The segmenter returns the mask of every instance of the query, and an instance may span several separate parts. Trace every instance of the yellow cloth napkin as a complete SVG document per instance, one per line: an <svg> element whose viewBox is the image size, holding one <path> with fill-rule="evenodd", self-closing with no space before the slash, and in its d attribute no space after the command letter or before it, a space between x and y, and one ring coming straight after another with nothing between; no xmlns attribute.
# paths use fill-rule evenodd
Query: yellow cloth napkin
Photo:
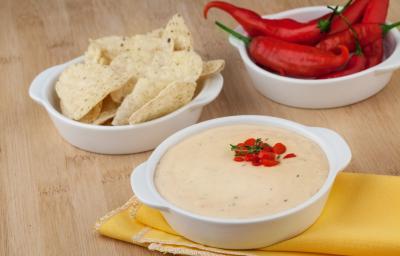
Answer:
<svg viewBox="0 0 400 256"><path fill-rule="evenodd" d="M321 217L309 229L296 237L259 250L226 250L213 248L194 243L182 237L171 229L158 211L140 204L134 196L124 206L111 212L99 220L96 224L96 228L100 234L113 238L140 245L152 250L177 254L209 256L220 255L248 255L255 256L318 255L400 255L400 177L359 174L341 173L337 178Z"/></svg>

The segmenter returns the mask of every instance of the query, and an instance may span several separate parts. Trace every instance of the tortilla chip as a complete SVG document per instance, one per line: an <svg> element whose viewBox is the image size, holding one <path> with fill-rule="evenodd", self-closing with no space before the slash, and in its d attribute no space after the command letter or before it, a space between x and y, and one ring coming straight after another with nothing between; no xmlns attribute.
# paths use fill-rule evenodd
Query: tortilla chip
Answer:
<svg viewBox="0 0 400 256"><path fill-rule="evenodd" d="M113 91L117 90L123 86L128 82L128 78L113 71L109 66L105 66L100 64L90 63L85 64L79 63L71 66L64 70L56 84L56 92L61 101L62 101L66 116L72 119L77 120L81 119L85 115L108 95Z"/></svg>
<svg viewBox="0 0 400 256"><path fill-rule="evenodd" d="M174 111L180 108L190 102L194 94L196 86L196 83L192 82L174 82L169 85L157 95L157 97L151 100L130 116L129 121L130 124L135 124L144 122L152 120L165 115Z"/></svg>
<svg viewBox="0 0 400 256"><path fill-rule="evenodd" d="M171 82L177 81L184 82L195 82L199 77L202 72L202 62L201 58L198 54L193 51L177 51L170 53L164 52L155 56L151 64L146 71L146 77L152 80L159 80Z"/></svg>
<svg viewBox="0 0 400 256"><path fill-rule="evenodd" d="M148 36L150 36L158 38L162 38L162 36L164 32L164 28L158 28L160 29L156 29L146 34Z"/></svg>
<svg viewBox="0 0 400 256"><path fill-rule="evenodd" d="M102 107L102 101L93 107L85 116L78 120L81 122L86 123L92 123L99 115L101 111Z"/></svg>
<svg viewBox="0 0 400 256"><path fill-rule="evenodd" d="M154 53L146 52L142 52L139 54L134 54L131 52L126 52L119 55L111 62L110 66L113 70L117 72L128 76L132 79L135 80L141 77L145 76L145 73L149 65L151 64L154 57Z"/></svg>
<svg viewBox="0 0 400 256"><path fill-rule="evenodd" d="M162 90L168 86L168 82L150 80L143 78L138 80L132 93L125 97L121 105L118 109L112 123L114 125L123 125L128 124L128 120L131 115L140 108L148 102L157 96Z"/></svg>
<svg viewBox="0 0 400 256"><path fill-rule="evenodd" d="M110 60L103 56L103 51L100 45L97 43L93 41L92 41L89 46L87 50L84 55L85 64L86 63L96 63L104 65L108 65L110 62Z"/></svg>
<svg viewBox="0 0 400 256"><path fill-rule="evenodd" d="M193 48L193 41L191 33L185 23L184 20L180 14L176 14L170 19L165 28L162 36L165 40L169 38L173 40L174 44L174 49L179 51L180 50L192 50Z"/></svg>
<svg viewBox="0 0 400 256"><path fill-rule="evenodd" d="M119 89L110 93L110 96L112 100L116 103L121 103L124 98L132 92L135 85L136 81L135 82L131 80Z"/></svg>
<svg viewBox="0 0 400 256"><path fill-rule="evenodd" d="M91 51L91 47L93 49L100 48L102 58L103 58L109 62L105 64L109 64L116 56L125 51L131 47L131 43L129 37L115 36L108 36L110 37L105 37L94 40L90 40L90 45L89 43L88 51Z"/></svg>
<svg viewBox="0 0 400 256"><path fill-rule="evenodd" d="M103 100L102 108L101 106L101 112L98 116L93 122L93 124L101 125L102 124L106 123L106 122L114 117L117 110L119 106L120 105L116 103L111 99L110 95Z"/></svg>
<svg viewBox="0 0 400 256"><path fill-rule="evenodd" d="M90 63L97 63L106 65L110 64L112 60L122 53L131 51L134 52L151 52L168 50L172 51L174 47L173 42L174 41L158 37L154 34L147 35L136 35L131 37L113 36L100 38L95 40L91 40L87 51L85 54L85 62Z"/></svg>
<svg viewBox="0 0 400 256"><path fill-rule="evenodd" d="M167 38L159 37L156 36L152 34L147 34L149 35L138 35L132 36L129 40L129 44L128 46L130 51L138 51L136 52L145 51L149 52L166 51L173 51L174 49L174 41Z"/></svg>
<svg viewBox="0 0 400 256"><path fill-rule="evenodd" d="M224 69L225 65L225 61L223 60L213 60L209 61L203 62L203 66L201 76L200 74L200 78L205 78L213 75L217 73L219 73Z"/></svg>
<svg viewBox="0 0 400 256"><path fill-rule="evenodd" d="M99 115L101 111L102 106L102 102L100 102L94 107L84 116L79 120L77 121L85 123L90 123L94 121ZM66 110L62 101L60 101L60 109L62 114L66 116L68 116L67 110Z"/></svg>

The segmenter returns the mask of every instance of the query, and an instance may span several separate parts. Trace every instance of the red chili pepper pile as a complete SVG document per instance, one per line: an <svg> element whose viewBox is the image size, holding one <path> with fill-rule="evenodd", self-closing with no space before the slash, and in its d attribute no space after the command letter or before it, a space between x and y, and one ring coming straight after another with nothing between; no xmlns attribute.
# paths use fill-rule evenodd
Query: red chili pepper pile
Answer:
<svg viewBox="0 0 400 256"><path fill-rule="evenodd" d="M383 38L390 29L400 25L400 22L389 25L384 24L389 6L389 0L350 0L342 9L329 7L332 11L327 14L307 22L300 22L290 18L282 19L268 19L264 18L254 11L238 7L229 3L218 1L211 1L204 8L204 15L206 19L210 9L215 8L225 11L240 23L250 37L245 37L216 21L217 25L235 37L245 42L250 56L259 66L282 75L303 78L318 78L322 79L339 77L355 73L378 64L383 60Z"/></svg>
<svg viewBox="0 0 400 256"><path fill-rule="evenodd" d="M239 162L248 161L246 162L251 162L253 166L263 166L270 167L278 165L280 163L280 159L286 159L296 157L295 153L290 153L282 156L286 151L286 146L281 143L277 143L271 146L266 142L259 138L249 138L243 142L235 145L231 145L231 151L235 151L235 156L233 160Z"/></svg>

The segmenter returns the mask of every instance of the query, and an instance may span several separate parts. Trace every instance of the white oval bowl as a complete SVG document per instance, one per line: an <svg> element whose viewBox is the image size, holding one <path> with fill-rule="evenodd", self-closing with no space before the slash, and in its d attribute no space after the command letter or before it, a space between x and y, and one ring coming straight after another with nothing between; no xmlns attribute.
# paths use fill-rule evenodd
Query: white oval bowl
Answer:
<svg viewBox="0 0 400 256"><path fill-rule="evenodd" d="M350 75L342 77L330 79L302 79L286 77L267 71L258 66L251 60L243 43L230 35L229 39L230 43L237 48L256 89L265 96L279 103L291 106L305 108L328 108L344 106L364 100L380 91L390 80L395 70L400 67L400 32L396 29L392 29L386 36L384 40L385 50L385 59L380 64L360 72ZM294 9L271 15L264 16L267 18L293 18L300 21L306 21L320 16L330 11L324 6L317 6ZM236 31L245 34L242 28L238 27Z"/></svg>
<svg viewBox="0 0 400 256"><path fill-rule="evenodd" d="M174 134L161 143L155 150L147 161L136 168L131 175L131 185L134 193L142 203L154 208L159 209L170 226L180 234L193 241L210 246L229 249L250 249L264 247L292 237L302 232L315 222L322 210L337 174L347 166L351 159L351 152L349 147L342 137L333 131L325 128L309 127L290 121L274 117L246 115L244 116L235 116L213 119L190 126ZM319 191L306 201L295 207L279 213L262 217L242 219L227 219L202 216L177 207L163 198L156 189L154 182L154 177L156 166L167 150L186 138L205 130L220 126L233 125L236 124L250 124L278 126L298 133L316 142L322 149L326 155L329 163L329 173L325 182Z"/></svg>
<svg viewBox="0 0 400 256"><path fill-rule="evenodd" d="M84 58L80 57L64 64L58 65L45 70L36 77L32 82L29 91L30 97L45 108L58 131L63 138L74 146L87 151L104 154L127 154L141 152L153 149L167 137L177 131L181 129L197 122L201 114L203 107L215 99L219 94L222 89L223 83L223 77L219 74L213 76L204 81L204 85L202 89L193 100L181 108L165 116L141 124L118 126L106 126L87 124L72 120L66 117L60 113L58 103L59 102L55 91L55 85L60 74L69 66L75 63L82 62Z"/></svg>

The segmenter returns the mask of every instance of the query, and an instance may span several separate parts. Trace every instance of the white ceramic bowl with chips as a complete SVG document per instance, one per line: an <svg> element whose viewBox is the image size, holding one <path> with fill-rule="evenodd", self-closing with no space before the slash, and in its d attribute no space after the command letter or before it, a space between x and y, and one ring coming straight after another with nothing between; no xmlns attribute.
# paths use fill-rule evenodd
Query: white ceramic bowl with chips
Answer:
<svg viewBox="0 0 400 256"><path fill-rule="evenodd" d="M55 91L55 85L61 73L69 66L76 63L82 62L84 58L80 57L63 64L59 65L47 69L38 75L32 82L30 86L29 93L30 97L45 108L58 131L64 139L73 145L81 149L92 152L104 154L127 154L141 152L153 149L166 138L178 130L196 123L200 117L203 107L215 99L219 94L222 89L223 83L223 77L219 74L213 76L206 79L201 90L194 98L191 102L179 109L169 114L154 120L139 124L120 126L104 126L87 124L72 120L62 115L59 109L59 101Z"/></svg>
<svg viewBox="0 0 400 256"><path fill-rule="evenodd" d="M265 96L279 103L291 106L303 108L330 108L343 106L355 103L366 99L374 95L384 88L389 83L394 71L400 67L400 32L396 29L392 29L385 37L384 41L385 51L385 56L383 61L379 64L375 66L354 74L342 77L327 79L301 79L282 76L265 70L254 63L251 59L243 43L231 36L229 38L230 43L239 51L241 58L256 89ZM330 11L325 6L317 6L311 7L299 8L265 16L267 18L293 18L300 21L306 21L318 17ZM240 25L235 31L245 34Z"/></svg>

